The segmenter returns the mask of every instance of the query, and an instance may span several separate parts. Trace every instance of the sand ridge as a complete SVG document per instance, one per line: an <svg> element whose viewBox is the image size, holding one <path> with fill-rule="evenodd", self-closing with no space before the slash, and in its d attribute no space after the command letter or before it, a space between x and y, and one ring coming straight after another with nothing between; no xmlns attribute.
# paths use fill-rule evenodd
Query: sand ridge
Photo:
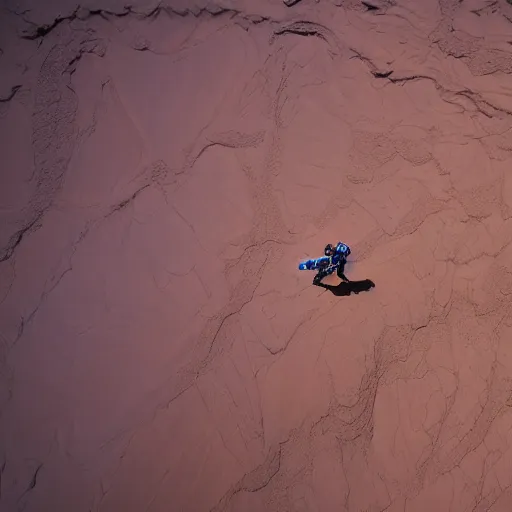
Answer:
<svg viewBox="0 0 512 512"><path fill-rule="evenodd" d="M1 223L0 228L0 510L157 511L509 511L512 500L512 454L509 443L512 421L511 305L512 182L510 175L512 112L512 6L507 1L303 0L289 7L279 0L86 2L6 0L0 10ZM345 271L349 278L375 281L375 289L341 298L311 285L313 274L296 270L299 260L319 256L326 242L347 241L353 250Z"/></svg>

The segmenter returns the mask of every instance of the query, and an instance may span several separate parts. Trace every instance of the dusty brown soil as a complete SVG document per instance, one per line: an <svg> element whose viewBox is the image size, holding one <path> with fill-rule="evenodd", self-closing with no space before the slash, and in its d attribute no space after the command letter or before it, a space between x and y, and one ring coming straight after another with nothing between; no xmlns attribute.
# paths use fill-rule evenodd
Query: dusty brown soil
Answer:
<svg viewBox="0 0 512 512"><path fill-rule="evenodd" d="M460 0L303 0L288 8L282 0L166 1L68 1L4 0L1 5L0 56L0 510L7 512L313 511L318 512L510 512L512 505L512 7L507 1ZM339 297L310 284L314 273L297 271L299 260L321 255L324 244L340 240L353 248L345 273L352 279L372 279L377 287L355 296Z"/></svg>

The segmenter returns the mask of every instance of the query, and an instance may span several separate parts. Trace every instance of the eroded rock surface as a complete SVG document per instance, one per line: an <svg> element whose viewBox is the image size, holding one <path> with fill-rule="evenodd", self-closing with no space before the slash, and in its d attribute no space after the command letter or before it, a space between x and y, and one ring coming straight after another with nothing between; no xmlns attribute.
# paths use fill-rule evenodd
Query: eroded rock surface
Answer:
<svg viewBox="0 0 512 512"><path fill-rule="evenodd" d="M0 509L8 511L125 512L269 511L510 512L512 500L512 55L512 6L505 0L371 0L302 1L288 7L282 0L45 2L5 0L0 11L0 180ZM318 256L326 243L342 239L353 247L346 273L351 279L373 279L377 288L357 296L337 297L311 285L312 273L297 271L298 260Z"/></svg>

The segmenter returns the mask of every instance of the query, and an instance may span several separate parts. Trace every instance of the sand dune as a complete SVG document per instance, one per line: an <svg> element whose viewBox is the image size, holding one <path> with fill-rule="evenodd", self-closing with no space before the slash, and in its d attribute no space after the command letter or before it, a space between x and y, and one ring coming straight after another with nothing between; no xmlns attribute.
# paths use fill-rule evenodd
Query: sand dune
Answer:
<svg viewBox="0 0 512 512"><path fill-rule="evenodd" d="M304 0L287 5L282 0L142 1L4 0L0 13L0 511L69 512L265 511L510 512L512 505L512 66L512 6L505 0ZM297 270L298 261L320 256L326 243L347 242L353 250L344 272L352 280L370 279L377 285L368 292L342 297L311 285L314 273Z"/></svg>

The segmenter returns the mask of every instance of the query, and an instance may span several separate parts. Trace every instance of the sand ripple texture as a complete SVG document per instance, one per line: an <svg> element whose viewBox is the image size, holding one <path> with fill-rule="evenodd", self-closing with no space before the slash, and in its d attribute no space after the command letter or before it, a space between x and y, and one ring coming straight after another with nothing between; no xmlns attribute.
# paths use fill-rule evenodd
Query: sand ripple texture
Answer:
<svg viewBox="0 0 512 512"><path fill-rule="evenodd" d="M303 0L288 8L281 0L73 1L3 0L0 15L0 510L7 512L285 512L510 512L512 505L512 7L507 0ZM297 271L298 260L320 255L324 244L341 240L351 244L353 254L345 270L350 279L373 279L377 288L357 296L337 297L311 285L312 273Z"/></svg>

